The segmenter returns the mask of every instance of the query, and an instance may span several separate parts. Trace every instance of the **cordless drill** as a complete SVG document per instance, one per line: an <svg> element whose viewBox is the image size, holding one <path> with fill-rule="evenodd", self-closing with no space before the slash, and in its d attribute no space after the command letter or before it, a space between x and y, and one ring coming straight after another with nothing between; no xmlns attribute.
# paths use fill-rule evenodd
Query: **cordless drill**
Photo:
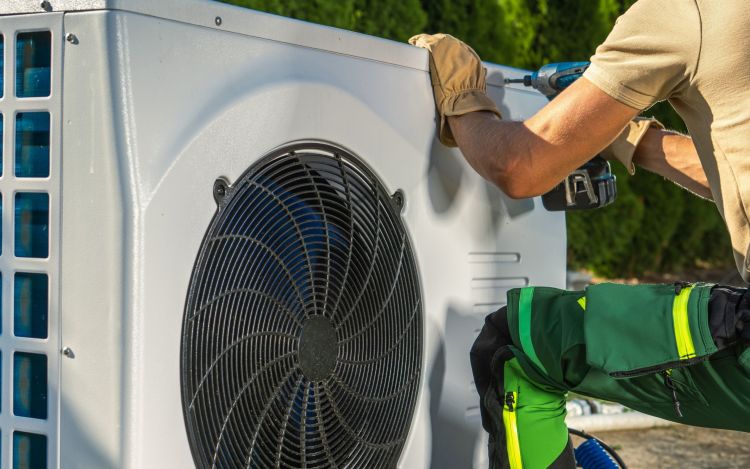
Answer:
<svg viewBox="0 0 750 469"><path fill-rule="evenodd" d="M544 207L549 211L580 210L604 207L615 201L616 195L616 178L612 173L609 163L600 156L596 156L571 174L553 189L542 197ZM546 96L551 101L565 89L582 76L591 63L587 62L564 62L545 65L535 72L520 79L506 79L505 83L521 83L537 90Z"/></svg>

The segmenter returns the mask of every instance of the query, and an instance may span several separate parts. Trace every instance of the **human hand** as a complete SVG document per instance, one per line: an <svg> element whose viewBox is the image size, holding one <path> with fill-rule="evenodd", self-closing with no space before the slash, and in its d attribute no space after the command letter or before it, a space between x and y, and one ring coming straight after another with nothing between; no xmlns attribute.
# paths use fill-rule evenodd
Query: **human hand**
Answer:
<svg viewBox="0 0 750 469"><path fill-rule="evenodd" d="M430 72L436 106L439 115L438 132L440 141L447 146L455 147L457 145L447 120L448 116L457 116L477 111L489 111L500 117L501 115L495 104L486 94L486 70L482 65L481 60L473 49L461 41L447 34L419 34L409 40L410 44L427 49L430 53Z"/></svg>

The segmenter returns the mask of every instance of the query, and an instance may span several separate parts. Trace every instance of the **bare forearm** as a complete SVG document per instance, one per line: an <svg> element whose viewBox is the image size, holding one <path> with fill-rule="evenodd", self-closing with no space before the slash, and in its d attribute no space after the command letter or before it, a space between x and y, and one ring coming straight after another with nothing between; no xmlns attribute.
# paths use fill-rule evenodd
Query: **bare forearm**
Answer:
<svg viewBox="0 0 750 469"><path fill-rule="evenodd" d="M616 101L583 77L577 81L536 114L523 122L502 121L490 113L474 112L457 117L449 117L450 128L464 156L480 175L497 185L508 195L514 198L524 198L540 195L550 190L581 165L592 158L615 139L628 121L637 115L638 111Z"/></svg>
<svg viewBox="0 0 750 469"><path fill-rule="evenodd" d="M637 148L634 157L635 164L647 170L663 176L697 195L712 200L712 194L710 190L707 178L691 138L674 132L660 130L652 128L647 132Z"/></svg>
<svg viewBox="0 0 750 469"><path fill-rule="evenodd" d="M454 136L467 162L483 177L499 187L512 198L525 198L540 195L550 190L588 158L579 156L582 148L571 148L569 152L561 150L559 143L550 141L542 137L524 122L502 121L492 114L483 112L467 114L457 117L449 117L449 122ZM593 150L583 149L584 154Z"/></svg>
<svg viewBox="0 0 750 469"><path fill-rule="evenodd" d="M528 141L533 137L525 127L522 122L504 121L489 113L471 113L463 116L449 117L449 122L455 138L465 158L478 174L487 180L499 186L512 197L522 197L524 193L533 189L528 182L534 178L530 175L526 164L519 164L519 155L531 153Z"/></svg>

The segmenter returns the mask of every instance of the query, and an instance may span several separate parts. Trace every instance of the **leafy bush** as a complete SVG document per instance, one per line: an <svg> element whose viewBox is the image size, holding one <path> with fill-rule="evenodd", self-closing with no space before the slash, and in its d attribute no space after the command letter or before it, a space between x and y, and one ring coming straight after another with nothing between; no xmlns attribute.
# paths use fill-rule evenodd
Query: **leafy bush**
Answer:
<svg viewBox="0 0 750 469"><path fill-rule="evenodd" d="M404 42L410 37L423 31L427 24L427 14L422 8L419 0L356 0L355 5L355 30L368 34Z"/></svg>
<svg viewBox="0 0 750 469"><path fill-rule="evenodd" d="M395 40L402 41L423 30L426 25L427 17L418 0L220 0L226 3L335 27L352 30Z"/></svg>

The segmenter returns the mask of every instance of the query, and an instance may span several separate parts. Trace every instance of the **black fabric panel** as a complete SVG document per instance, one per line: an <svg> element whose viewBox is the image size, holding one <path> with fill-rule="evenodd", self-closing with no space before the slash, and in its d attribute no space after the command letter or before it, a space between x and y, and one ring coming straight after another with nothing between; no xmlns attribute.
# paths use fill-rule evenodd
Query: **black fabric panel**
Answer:
<svg viewBox="0 0 750 469"><path fill-rule="evenodd" d="M490 385L492 372L499 373L498 384L502 389L502 362L499 370L494 370L492 365L493 357L504 347L512 343L507 320L507 311L505 306L485 318L485 325L473 345L470 352L470 360L475 384L480 399L486 395ZM481 401L480 408L483 426L485 430L491 433L492 431L487 410Z"/></svg>
<svg viewBox="0 0 750 469"><path fill-rule="evenodd" d="M509 460L507 455L506 438L503 420L503 402L504 390L503 385L504 363L513 356L508 346L512 343L507 322L507 315L506 308L504 307L486 317L484 327L474 343L470 352L470 360L476 388L479 396L482 425L489 434L488 452L489 460L489 468L494 469L509 469Z"/></svg>
<svg viewBox="0 0 750 469"><path fill-rule="evenodd" d="M576 463L572 441L571 442L570 437L568 443L563 451L553 463L549 467L549 469L576 469Z"/></svg>
<svg viewBox="0 0 750 469"><path fill-rule="evenodd" d="M494 353L489 365L489 384L484 394L480 396L480 409L482 413L483 423L489 434L489 469L511 469L507 451L505 428L503 419L504 397L505 393L503 383L504 363L513 356L508 347L504 346Z"/></svg>
<svg viewBox="0 0 750 469"><path fill-rule="evenodd" d="M747 289L727 286L716 286L712 290L709 302L709 326L715 343L719 349L725 348L740 340L746 345L750 345L750 296Z"/></svg>

